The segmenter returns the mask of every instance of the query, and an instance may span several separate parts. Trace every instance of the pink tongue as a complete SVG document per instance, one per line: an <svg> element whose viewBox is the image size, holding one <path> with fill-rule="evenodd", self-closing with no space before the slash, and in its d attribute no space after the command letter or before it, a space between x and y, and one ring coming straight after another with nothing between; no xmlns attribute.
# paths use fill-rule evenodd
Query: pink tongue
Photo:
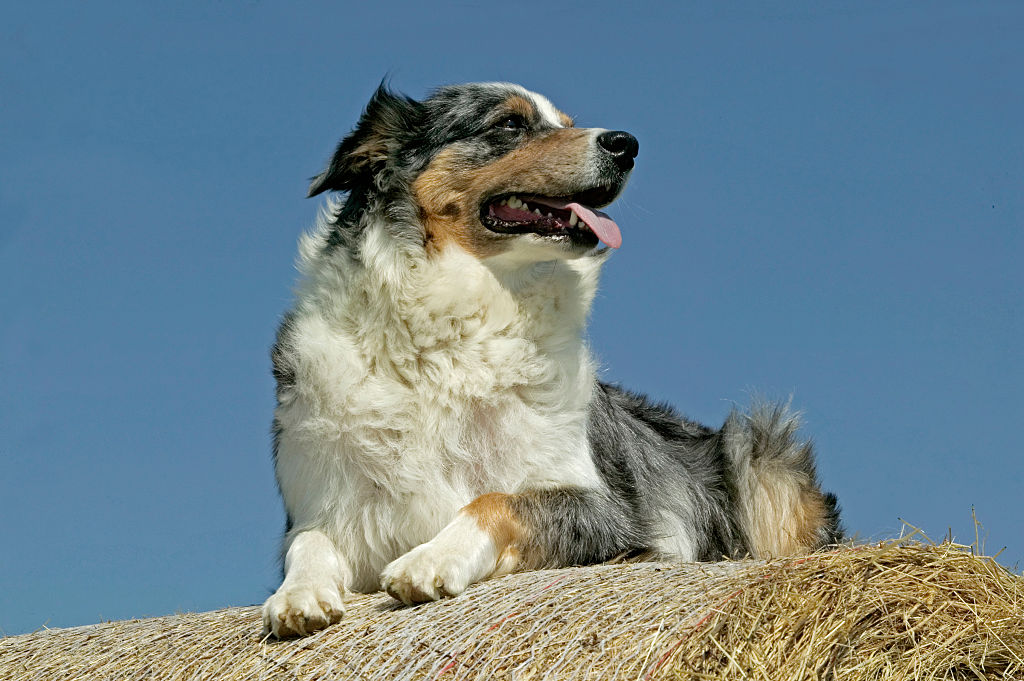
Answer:
<svg viewBox="0 0 1024 681"><path fill-rule="evenodd" d="M621 233L616 223L606 214L598 210L592 209L575 202L567 202L537 197L530 199L531 202L561 209L568 209L573 211L594 233L603 243L612 248L620 248L622 241Z"/></svg>
<svg viewBox="0 0 1024 681"><path fill-rule="evenodd" d="M611 248L620 248L622 241L621 233L616 223L606 214L600 211L588 208L574 202L568 203L566 207L576 213L578 217L584 221L601 241Z"/></svg>

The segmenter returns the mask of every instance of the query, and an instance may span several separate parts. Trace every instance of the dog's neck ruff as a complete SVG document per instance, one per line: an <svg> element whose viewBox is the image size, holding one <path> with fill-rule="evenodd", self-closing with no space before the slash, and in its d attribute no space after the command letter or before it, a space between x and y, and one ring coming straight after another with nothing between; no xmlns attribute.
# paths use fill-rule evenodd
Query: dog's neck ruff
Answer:
<svg viewBox="0 0 1024 681"><path fill-rule="evenodd" d="M323 248L332 225L324 224L302 240L300 268L306 277L299 294L300 307L306 297L317 302L308 308L332 314L331 325L342 335L360 344L365 361L384 360L402 366L430 362L430 356L438 353L457 361L478 343L501 340L529 342L536 354L577 356L583 346L582 333L596 289L603 254L570 260L529 261L511 253L482 261L454 246L429 256L420 245L397 239L383 221L370 221L364 226L356 255Z"/></svg>
<svg viewBox="0 0 1024 681"><path fill-rule="evenodd" d="M484 491L512 491L525 484L598 484L586 445L586 418L596 374L582 334L603 256L527 264L503 257L484 262L454 246L429 256L420 245L396 239L387 222L370 220L364 224L356 252L326 248L332 224L326 220L300 243L300 268L304 275L291 321L293 358L301 377L291 392L281 395L277 418L322 443L334 442L360 473L393 492L415 493L429 478L436 489L450 488L461 503ZM531 451L528 462L507 454L511 451ZM547 479L556 470L559 479Z"/></svg>

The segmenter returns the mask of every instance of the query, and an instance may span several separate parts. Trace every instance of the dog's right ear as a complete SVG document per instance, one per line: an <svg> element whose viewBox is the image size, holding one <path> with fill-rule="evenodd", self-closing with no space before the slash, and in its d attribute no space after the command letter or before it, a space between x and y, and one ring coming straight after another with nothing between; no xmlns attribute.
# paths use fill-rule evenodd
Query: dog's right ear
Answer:
<svg viewBox="0 0 1024 681"><path fill-rule="evenodd" d="M328 166L323 172L312 179L307 196L312 197L329 190L340 191L349 191L363 180L367 180L381 170L402 139L416 129L422 114L422 105L409 97L391 92L382 82L367 105L354 130L340 142Z"/></svg>

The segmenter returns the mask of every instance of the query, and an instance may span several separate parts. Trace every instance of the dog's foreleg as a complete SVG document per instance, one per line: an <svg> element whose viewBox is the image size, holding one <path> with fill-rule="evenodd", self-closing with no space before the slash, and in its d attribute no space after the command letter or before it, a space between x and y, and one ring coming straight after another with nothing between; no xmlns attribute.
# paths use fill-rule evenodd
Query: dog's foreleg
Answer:
<svg viewBox="0 0 1024 681"><path fill-rule="evenodd" d="M628 510L604 493L578 488L561 488L513 494L493 493L479 497L469 504L432 540L413 549L387 566L381 576L382 589L407 604L457 595L473 582L519 569L587 564L609 559L624 551L641 547L642 529L630 518Z"/></svg>
<svg viewBox="0 0 1024 681"><path fill-rule="evenodd" d="M344 614L343 594L351 582L351 571L346 560L327 536L318 529L297 532L290 540L285 559L285 579L277 591L265 603L263 609L264 633L272 633L279 638L298 635L306 635L340 621Z"/></svg>

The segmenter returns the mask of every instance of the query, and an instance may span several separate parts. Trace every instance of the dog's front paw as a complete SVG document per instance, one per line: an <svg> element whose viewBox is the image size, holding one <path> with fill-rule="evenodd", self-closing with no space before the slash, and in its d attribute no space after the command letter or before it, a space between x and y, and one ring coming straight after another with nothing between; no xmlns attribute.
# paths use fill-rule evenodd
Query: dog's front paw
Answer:
<svg viewBox="0 0 1024 681"><path fill-rule="evenodd" d="M336 585L308 584L284 585L266 601L263 607L264 634L272 633L278 638L309 635L341 620L344 615L342 591Z"/></svg>
<svg viewBox="0 0 1024 681"><path fill-rule="evenodd" d="M390 595L407 605L439 599L446 596L454 596L462 593L473 579L471 566L466 564L465 557L454 554L436 545L432 541L415 548L386 566L381 575L381 587Z"/></svg>

